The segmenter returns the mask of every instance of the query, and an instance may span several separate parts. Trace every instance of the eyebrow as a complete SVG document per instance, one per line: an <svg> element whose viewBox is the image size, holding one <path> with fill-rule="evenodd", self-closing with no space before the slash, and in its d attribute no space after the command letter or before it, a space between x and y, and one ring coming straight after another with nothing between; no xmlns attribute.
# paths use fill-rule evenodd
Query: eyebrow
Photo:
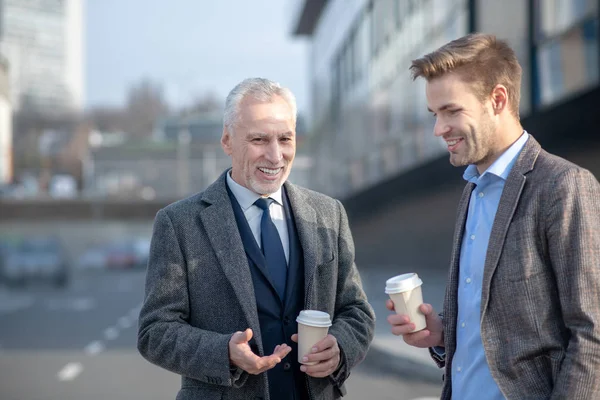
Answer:
<svg viewBox="0 0 600 400"><path fill-rule="evenodd" d="M263 132L251 132L250 131L249 136L254 137L264 137L271 136L267 133ZM287 131L276 135L279 137L282 137L293 136L293 132L291 131Z"/></svg>
<svg viewBox="0 0 600 400"><path fill-rule="evenodd" d="M458 104L454 103L449 103L445 104L439 108L439 111L443 111L449 108L457 107L461 107ZM431 113L434 113L434 111L428 107L427 106L427 110Z"/></svg>

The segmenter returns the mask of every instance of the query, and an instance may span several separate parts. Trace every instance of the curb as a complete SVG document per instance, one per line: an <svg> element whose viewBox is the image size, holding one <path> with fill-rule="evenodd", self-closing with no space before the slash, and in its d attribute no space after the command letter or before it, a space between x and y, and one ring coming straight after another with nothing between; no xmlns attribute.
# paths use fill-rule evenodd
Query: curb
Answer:
<svg viewBox="0 0 600 400"><path fill-rule="evenodd" d="M393 374L408 380L419 381L431 384L443 385L443 370L438 368L432 359L431 364L426 364L415 360L415 359L392 353L388 351L382 346L372 343L367 356L363 362L365 365L385 370L389 373Z"/></svg>

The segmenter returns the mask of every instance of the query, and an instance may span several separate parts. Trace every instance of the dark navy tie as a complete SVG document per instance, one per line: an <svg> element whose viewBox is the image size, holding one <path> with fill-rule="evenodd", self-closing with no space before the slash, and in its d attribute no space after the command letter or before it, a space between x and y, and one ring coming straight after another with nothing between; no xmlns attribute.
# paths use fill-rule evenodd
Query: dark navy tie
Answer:
<svg viewBox="0 0 600 400"><path fill-rule="evenodd" d="M287 264L283 247L279 234L271 218L269 207L274 200L270 198L264 198L260 197L254 204L263 210L261 222L261 235L262 251L266 261L271 280L274 285L277 292L282 300L284 299L286 283L287 268Z"/></svg>

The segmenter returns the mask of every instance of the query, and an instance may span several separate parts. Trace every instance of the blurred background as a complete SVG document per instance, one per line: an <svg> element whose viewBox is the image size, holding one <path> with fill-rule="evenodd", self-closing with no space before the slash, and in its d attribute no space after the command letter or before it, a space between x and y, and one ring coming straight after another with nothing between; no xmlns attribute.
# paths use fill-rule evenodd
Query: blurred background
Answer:
<svg viewBox="0 0 600 400"><path fill-rule="evenodd" d="M457 201L463 188L462 171L449 165L444 143L432 134L434 119L427 113L423 80L411 82L408 69L411 60L471 31L495 33L513 46L523 67L521 114L523 125L547 150L578 163L600 177L600 0L230 0L208 1L180 0L0 0L0 399L173 399L179 384L178 377L144 362L135 349L137 315L141 302L153 218L157 210L176 200L204 189L231 164L219 146L224 98L233 86L248 76L265 76L291 88L299 100L298 151L290 181L341 198L349 214L365 288L378 316L374 349L349 380L349 399L363 399L376 388L382 399L413 399L439 395L442 379L423 351L414 351L387 332L384 279L411 270L423 277L425 300L441 308Z"/></svg>

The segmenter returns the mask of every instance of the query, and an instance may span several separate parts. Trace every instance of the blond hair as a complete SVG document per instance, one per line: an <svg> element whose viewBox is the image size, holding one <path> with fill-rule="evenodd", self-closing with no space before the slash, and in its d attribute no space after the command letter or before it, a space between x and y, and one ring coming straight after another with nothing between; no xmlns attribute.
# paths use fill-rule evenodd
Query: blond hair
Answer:
<svg viewBox="0 0 600 400"><path fill-rule="evenodd" d="M519 119L519 109L522 69L514 52L506 42L498 39L493 35L478 33L472 33L452 41L446 44L433 52L413 61L410 68L413 80L422 77L428 81L449 73L455 73L472 86L473 92L482 102L489 96L496 85L501 84L507 88L509 109L513 115Z"/></svg>

